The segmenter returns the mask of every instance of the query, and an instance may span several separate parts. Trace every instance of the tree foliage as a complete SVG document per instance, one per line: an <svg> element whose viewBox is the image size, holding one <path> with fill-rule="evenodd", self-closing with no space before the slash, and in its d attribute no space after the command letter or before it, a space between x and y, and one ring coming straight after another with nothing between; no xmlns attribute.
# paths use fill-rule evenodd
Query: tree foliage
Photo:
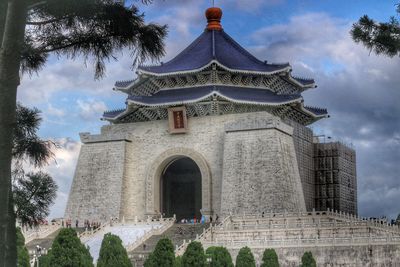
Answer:
<svg viewBox="0 0 400 267"><path fill-rule="evenodd" d="M181 256L177 256L175 259L174 263L174 267L181 267L183 266L182 262L182 258Z"/></svg>
<svg viewBox="0 0 400 267"><path fill-rule="evenodd" d="M256 265L254 257L249 247L246 246L246 247L241 248L236 259L236 267L255 267Z"/></svg>
<svg viewBox="0 0 400 267"><path fill-rule="evenodd" d="M144 267L154 267L156 266L154 260L153 253L150 253L146 259L144 263Z"/></svg>
<svg viewBox="0 0 400 267"><path fill-rule="evenodd" d="M16 232L17 252L17 267L30 267L29 256L29 254L27 249L25 246L25 239L19 227L17 227Z"/></svg>
<svg viewBox="0 0 400 267"><path fill-rule="evenodd" d="M97 263L97 267L132 267L132 264L128 257L127 251L122 244L121 239L117 236L110 233L106 233L102 241L99 257Z"/></svg>
<svg viewBox="0 0 400 267"><path fill-rule="evenodd" d="M14 201L16 208L16 215L22 224L37 224L48 216L51 204L53 204L56 197L56 192L58 188L52 177L45 173L41 172L26 174L24 178L18 179L13 186Z"/></svg>
<svg viewBox="0 0 400 267"><path fill-rule="evenodd" d="M123 5L123 1L103 0L72 0L68 1L48 0L43 4L32 9L28 17L24 49L22 55L22 70L33 71L37 70L44 64L49 53L54 53L72 58L82 57L85 61L89 59L93 61L95 67L96 77L103 76L105 68L105 61L116 58L116 53L127 47L133 58L133 63L147 59L157 59L164 54L164 44L163 39L166 34L166 27L151 23L147 25L144 21L144 15L139 13L138 9L134 4L128 7Z"/></svg>
<svg viewBox="0 0 400 267"><path fill-rule="evenodd" d="M57 186L51 176L41 171L34 173L33 172L26 174L23 168L23 162L28 162L35 167L41 167L47 164L50 159L54 156L52 149L57 147L57 144L51 141L42 140L37 134L41 120L39 109L25 107L18 103L17 105L16 120L17 122L13 137L13 156L14 160L13 181L13 192L14 202L16 209L16 216L22 224L36 224L45 219L49 213L49 207L53 203L56 196Z"/></svg>
<svg viewBox="0 0 400 267"><path fill-rule="evenodd" d="M18 103L16 111L16 126L13 135L13 146L12 153L13 159L17 162L16 167L20 167L20 163L23 161L27 161L35 167L41 167L47 164L50 159L54 156L52 149L58 145L50 140L42 140L37 134L42 119L40 115L41 111L36 108L29 108Z"/></svg>
<svg viewBox="0 0 400 267"><path fill-rule="evenodd" d="M47 254L45 255L41 255L38 260L39 262L39 266L46 267L50 267L49 258ZM36 265L35 265L33 266L38 266Z"/></svg>
<svg viewBox="0 0 400 267"><path fill-rule="evenodd" d="M206 254L211 256L211 261L210 266L213 267L233 267L233 264L231 256L227 249L224 247L210 247L206 250Z"/></svg>
<svg viewBox="0 0 400 267"><path fill-rule="evenodd" d="M182 263L183 267L204 267L206 263L206 256L205 256L203 247L201 243L196 241L192 241L188 246L185 252L182 257Z"/></svg>
<svg viewBox="0 0 400 267"><path fill-rule="evenodd" d="M388 22L377 22L372 19L367 15L363 15L356 24L354 23L350 33L353 39L356 43L362 43L365 47L379 55L379 54L383 54L392 57L398 55L400 56L400 27L399 20L392 16ZM397 6L397 13L400 14L400 3Z"/></svg>
<svg viewBox="0 0 400 267"><path fill-rule="evenodd" d="M305 252L302 257L301 262L301 267L317 267L316 262L311 252Z"/></svg>
<svg viewBox="0 0 400 267"><path fill-rule="evenodd" d="M262 262L261 267L277 267L281 266L279 264L278 257L274 249L266 249L263 254Z"/></svg>
<svg viewBox="0 0 400 267"><path fill-rule="evenodd" d="M62 267L93 267L93 259L90 254L88 249L82 244L76 233L74 229L70 228L63 228L59 233L53 242L52 246L47 255L48 266L44 267L51 267L55 266Z"/></svg>
<svg viewBox="0 0 400 267"><path fill-rule="evenodd" d="M158 242L154 250L148 258L145 265L147 267L155 267L159 266L172 267L174 266L175 260L174 248L172 243L170 239L166 238L161 238Z"/></svg>
<svg viewBox="0 0 400 267"><path fill-rule="evenodd" d="M214 252L217 247L215 246L211 246L207 248L205 252L205 254L208 256L206 257L210 257L212 256Z"/></svg>

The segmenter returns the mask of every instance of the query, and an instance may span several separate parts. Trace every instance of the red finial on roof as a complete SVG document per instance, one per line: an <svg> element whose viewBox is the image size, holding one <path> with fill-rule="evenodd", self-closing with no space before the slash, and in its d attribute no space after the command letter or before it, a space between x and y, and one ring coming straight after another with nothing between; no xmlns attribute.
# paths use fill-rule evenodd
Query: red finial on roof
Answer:
<svg viewBox="0 0 400 267"><path fill-rule="evenodd" d="M208 23L207 28L209 30L222 30L221 21L222 14L222 10L220 8L216 7L211 7L207 9L205 13L207 20Z"/></svg>

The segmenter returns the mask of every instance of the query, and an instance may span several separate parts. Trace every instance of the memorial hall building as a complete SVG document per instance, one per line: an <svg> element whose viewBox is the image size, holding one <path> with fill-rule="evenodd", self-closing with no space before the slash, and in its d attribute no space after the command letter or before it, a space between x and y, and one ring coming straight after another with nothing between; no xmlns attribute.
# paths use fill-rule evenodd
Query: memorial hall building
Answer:
<svg viewBox="0 0 400 267"><path fill-rule="evenodd" d="M160 216L181 218L224 217L233 214L252 214L335 210L357 215L357 187L355 150L339 142L326 142L325 138L317 138L309 126L319 120L329 118L328 111L324 108L308 106L302 95L306 90L317 90L315 80L294 76L290 63L275 63L255 57L232 38L221 26L221 9L211 8L207 12L208 24L204 32L172 60L152 66L143 65L138 67L136 79L116 82L114 89L126 94L126 103L121 103L122 109L105 112L102 119L108 122L98 134L80 133L82 145L64 218L83 220L108 221L111 217L126 221Z"/></svg>

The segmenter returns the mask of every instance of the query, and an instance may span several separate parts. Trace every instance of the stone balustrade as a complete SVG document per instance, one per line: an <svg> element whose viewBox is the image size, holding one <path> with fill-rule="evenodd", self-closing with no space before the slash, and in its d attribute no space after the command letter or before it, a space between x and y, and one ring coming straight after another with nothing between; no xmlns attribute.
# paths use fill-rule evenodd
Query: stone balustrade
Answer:
<svg viewBox="0 0 400 267"><path fill-rule="evenodd" d="M111 222L102 223L99 227L95 229L91 228L92 229L87 229L83 232L78 235L82 242L86 242L90 237L106 228L106 227L111 226L109 227L123 225L127 224L132 225L160 225L160 222L164 227L165 222L168 225L174 222L175 222L175 217L173 218L164 218L162 217L158 218L154 218L148 217L145 219L139 220L136 216L134 220L125 222L123 218L121 222L117 222L109 221ZM158 228L154 228L155 231L158 231Z"/></svg>
<svg viewBox="0 0 400 267"><path fill-rule="evenodd" d="M149 238L154 235L160 235L170 228L175 222L175 218L161 218L158 223L162 223L162 226L157 228L155 228L148 232L144 235L134 242L126 246L126 250L129 252L134 250L135 249Z"/></svg>
<svg viewBox="0 0 400 267"><path fill-rule="evenodd" d="M30 228L21 228L25 239L25 244L29 243L30 242L35 239L40 239L44 238L48 236L56 231L61 228L61 225L57 224L52 224L50 225L40 225L36 227Z"/></svg>
<svg viewBox="0 0 400 267"><path fill-rule="evenodd" d="M270 247L275 248L324 247L353 246L386 245L400 245L400 228L395 225L390 225L379 220L372 220L363 218L348 214L328 210L323 212L289 213L274 213L254 214L232 215L228 216L218 225L209 228L201 235L196 238L195 241L200 241L205 248L212 246L223 246L234 250L246 246L259 249ZM190 241L179 247L175 251L177 255L182 255L187 246Z"/></svg>
<svg viewBox="0 0 400 267"><path fill-rule="evenodd" d="M357 246L380 245L396 245L400 244L400 237L354 237L352 238L325 238L321 239L317 238L301 238L293 239L271 240L267 239L239 240L220 240L216 239L212 241L201 241L205 249L211 246L223 246L232 249L239 249L245 246L253 248L278 248L301 247L321 247L326 246L330 247L341 246Z"/></svg>

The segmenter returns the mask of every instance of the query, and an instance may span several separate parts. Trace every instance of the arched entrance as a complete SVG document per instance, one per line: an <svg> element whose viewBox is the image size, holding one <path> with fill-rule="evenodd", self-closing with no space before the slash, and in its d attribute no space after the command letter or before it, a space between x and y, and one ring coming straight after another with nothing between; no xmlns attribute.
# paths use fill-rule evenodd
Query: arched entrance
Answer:
<svg viewBox="0 0 400 267"><path fill-rule="evenodd" d="M187 157L181 157L172 161L165 167L160 180L160 207L163 214L167 217L171 217L175 214L178 221L183 218L190 219L196 217L198 220L201 216L200 212L202 203L201 194L202 193L201 186L201 173L199 168L193 160Z"/></svg>
<svg viewBox="0 0 400 267"><path fill-rule="evenodd" d="M161 204L162 200L161 193L161 182L163 174L172 163L177 160L183 158L188 158L194 161L201 173L201 214L208 218L212 213L211 190L211 173L205 158L195 150L188 148L178 147L180 148L172 148L165 151L156 157L152 164L148 166L148 172L146 180L146 215L152 216L157 215L162 213Z"/></svg>

